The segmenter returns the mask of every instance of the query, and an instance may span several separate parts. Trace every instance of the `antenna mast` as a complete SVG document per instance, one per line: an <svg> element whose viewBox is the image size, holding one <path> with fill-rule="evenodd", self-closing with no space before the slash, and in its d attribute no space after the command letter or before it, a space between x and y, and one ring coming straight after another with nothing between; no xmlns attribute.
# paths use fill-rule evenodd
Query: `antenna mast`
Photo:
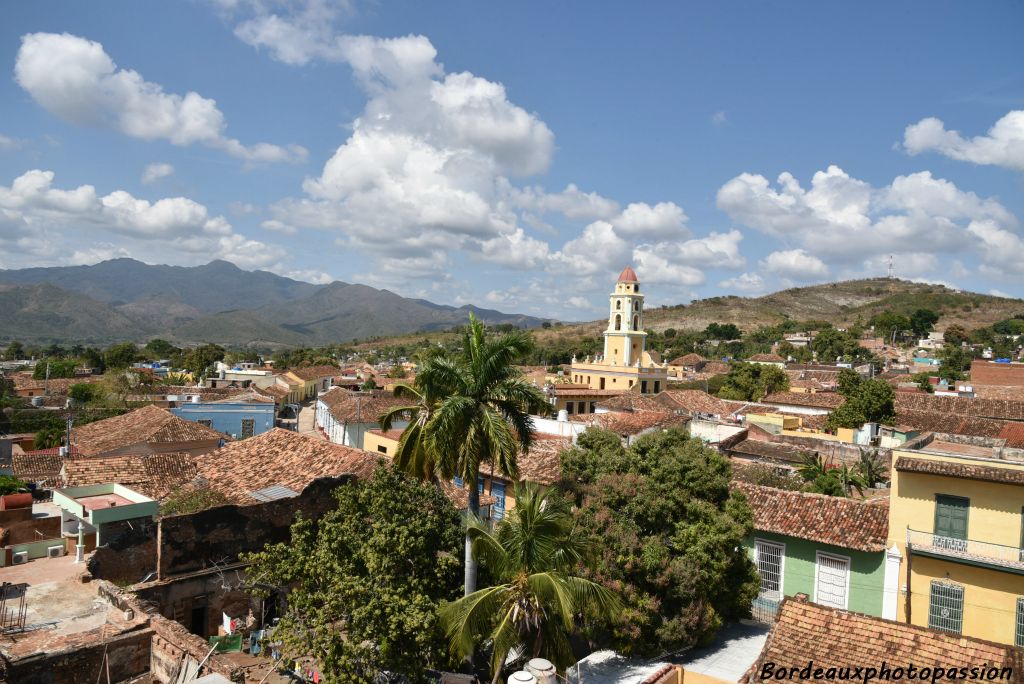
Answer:
<svg viewBox="0 0 1024 684"><path fill-rule="evenodd" d="M888 261L888 279L892 280L895 279L893 257L894 256L890 255Z"/></svg>

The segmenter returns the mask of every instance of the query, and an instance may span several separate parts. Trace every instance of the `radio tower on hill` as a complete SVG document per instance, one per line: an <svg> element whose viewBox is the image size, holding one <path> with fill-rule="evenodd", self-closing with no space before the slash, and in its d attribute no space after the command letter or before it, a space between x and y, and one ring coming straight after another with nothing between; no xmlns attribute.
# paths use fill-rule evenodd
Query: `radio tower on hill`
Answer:
<svg viewBox="0 0 1024 684"><path fill-rule="evenodd" d="M888 261L888 274L887 276L889 280L895 280L894 268L893 257L894 256L890 255Z"/></svg>

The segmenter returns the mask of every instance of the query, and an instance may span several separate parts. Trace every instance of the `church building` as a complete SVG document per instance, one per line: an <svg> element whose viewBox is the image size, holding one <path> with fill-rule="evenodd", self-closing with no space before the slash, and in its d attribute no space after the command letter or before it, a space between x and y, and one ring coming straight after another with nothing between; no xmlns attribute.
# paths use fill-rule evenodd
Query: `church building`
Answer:
<svg viewBox="0 0 1024 684"><path fill-rule="evenodd" d="M608 326L604 334L604 350L601 356L579 360L574 357L571 368L571 379L573 383L588 385L591 389L608 390L635 391L646 395L659 393L666 388L668 370L658 357L645 350L646 334L643 330L643 307L644 295L640 293L640 286L636 273L628 265L620 275L610 298L610 310Z"/></svg>

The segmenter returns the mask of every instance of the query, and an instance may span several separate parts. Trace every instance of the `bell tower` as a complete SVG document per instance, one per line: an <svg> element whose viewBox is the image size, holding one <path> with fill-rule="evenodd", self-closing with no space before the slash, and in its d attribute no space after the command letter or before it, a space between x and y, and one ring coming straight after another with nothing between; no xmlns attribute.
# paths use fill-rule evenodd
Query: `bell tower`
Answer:
<svg viewBox="0 0 1024 684"><path fill-rule="evenodd" d="M619 276L613 292L610 296L609 326L604 333L604 352L603 359L606 364L620 366L633 366L644 357L646 334L643 330L643 305L644 295L640 293L640 287L635 271L628 265Z"/></svg>

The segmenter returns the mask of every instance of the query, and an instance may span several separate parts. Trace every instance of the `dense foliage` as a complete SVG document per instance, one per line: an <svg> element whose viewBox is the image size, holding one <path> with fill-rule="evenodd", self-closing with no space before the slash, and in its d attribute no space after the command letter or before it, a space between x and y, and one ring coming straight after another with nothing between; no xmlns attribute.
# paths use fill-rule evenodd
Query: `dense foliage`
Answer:
<svg viewBox="0 0 1024 684"><path fill-rule="evenodd" d="M895 404L895 391L885 380L872 379L863 381L848 389L845 395L847 399L843 404L829 414L826 425L829 429L843 428L858 428L867 422L891 424L896 419Z"/></svg>
<svg viewBox="0 0 1024 684"><path fill-rule="evenodd" d="M789 377L782 369L774 365L754 363L733 363L724 383L718 391L718 396L722 398L743 401L759 401L769 394L789 390Z"/></svg>
<svg viewBox="0 0 1024 684"><path fill-rule="evenodd" d="M571 507L556 491L522 483L515 491L516 505L492 532L484 522L473 520L470 525L473 553L487 571L492 583L488 586L442 607L441 616L455 656L465 658L485 643L491 652L490 667L494 677L502 675L510 653L518 653L521 660L543 656L562 670L575 661L569 640L582 616L595 618L600 625L607 625L619 608L618 600L607 588L574 574L588 556L588 542L575 525Z"/></svg>
<svg viewBox="0 0 1024 684"><path fill-rule="evenodd" d="M616 592L625 605L610 633L599 638L623 654L660 654L709 641L724 621L745 616L758 589L756 570L743 549L743 541L752 529L752 514L743 494L729 490L731 469L728 459L679 429L644 436L627 449L613 433L592 429L582 434L576 447L562 453L563 484L581 503L578 516L580 526L594 537L600 551L595 568L583 574Z"/></svg>
<svg viewBox="0 0 1024 684"><path fill-rule="evenodd" d="M303 518L293 524L291 542L268 546L264 551L248 555L248 581L260 595L287 593L287 605L275 634L286 657L303 657L314 653L326 682L398 681L399 673L410 682L427 682L427 668L447 666L447 650L438 615L439 604L458 595L461 536L459 513L435 485L416 481L384 465L367 481L353 481L336 489L337 508L327 514L316 524Z"/></svg>
<svg viewBox="0 0 1024 684"><path fill-rule="evenodd" d="M0 475L0 495L4 495L28 490L25 482L12 476L6 475Z"/></svg>
<svg viewBox="0 0 1024 684"><path fill-rule="evenodd" d="M76 359L64 359L56 357L49 357L39 361L35 366L33 370L33 378L38 380L48 378L71 378L75 376L75 371L77 364Z"/></svg>

